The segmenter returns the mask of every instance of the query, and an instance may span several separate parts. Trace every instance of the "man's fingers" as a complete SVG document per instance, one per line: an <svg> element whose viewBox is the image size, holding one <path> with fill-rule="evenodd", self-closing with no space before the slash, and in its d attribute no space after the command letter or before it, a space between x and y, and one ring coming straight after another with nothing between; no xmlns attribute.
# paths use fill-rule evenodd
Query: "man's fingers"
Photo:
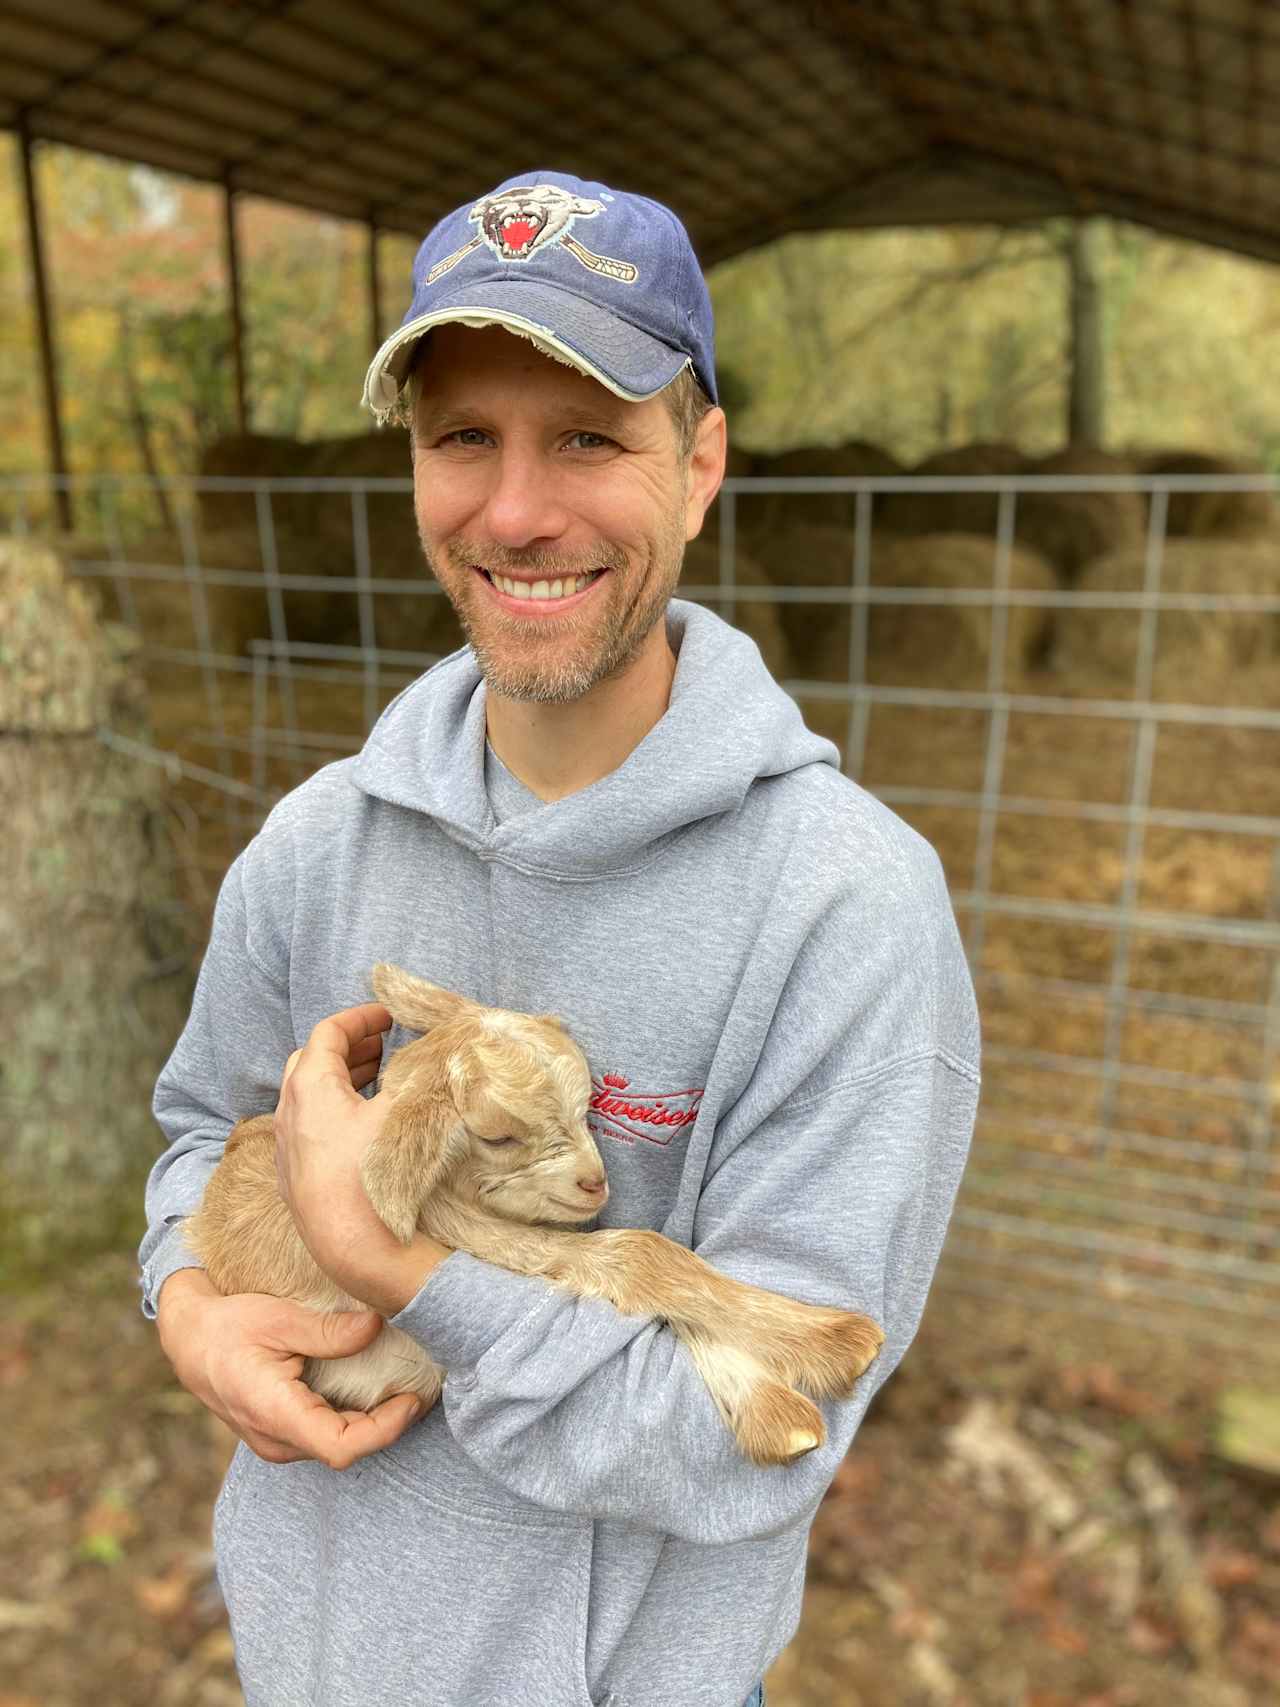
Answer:
<svg viewBox="0 0 1280 1707"><path fill-rule="evenodd" d="M322 1077L340 1078L344 1086L356 1082L352 1069L380 1060L382 1043L381 1034L393 1024L389 1011L375 1002L342 1011L319 1022L313 1029L305 1046L288 1056L281 1079L281 1098L295 1072L303 1072L311 1082ZM357 1083L356 1089L369 1082L367 1076Z"/></svg>
<svg viewBox="0 0 1280 1707"><path fill-rule="evenodd" d="M318 1459L334 1469L347 1469L353 1462L392 1443L422 1412L421 1402L411 1395L399 1395L382 1403L372 1412L334 1410L326 1401L299 1382L288 1390L281 1420L271 1419L272 1434L300 1447L306 1456Z"/></svg>
<svg viewBox="0 0 1280 1707"><path fill-rule="evenodd" d="M345 1062L349 1059L350 1051L368 1038L388 1029L392 1023L392 1016L386 1008L377 1003L367 1003L339 1012L320 1021L313 1029L305 1047L307 1051L314 1050L317 1055L337 1053Z"/></svg>
<svg viewBox="0 0 1280 1707"><path fill-rule="evenodd" d="M351 1310L319 1313L285 1300L272 1300L282 1305L280 1315L270 1326L278 1348L302 1356L329 1358L350 1356L372 1343L382 1329L382 1319L376 1312Z"/></svg>
<svg viewBox="0 0 1280 1707"><path fill-rule="evenodd" d="M248 1431L241 1436L245 1443L257 1456L269 1463L280 1464L304 1461L314 1456L290 1446L286 1443L253 1431Z"/></svg>
<svg viewBox="0 0 1280 1707"><path fill-rule="evenodd" d="M348 1056L348 1065L355 1066L380 1059L383 1041L381 1033L377 1033L352 1047Z"/></svg>

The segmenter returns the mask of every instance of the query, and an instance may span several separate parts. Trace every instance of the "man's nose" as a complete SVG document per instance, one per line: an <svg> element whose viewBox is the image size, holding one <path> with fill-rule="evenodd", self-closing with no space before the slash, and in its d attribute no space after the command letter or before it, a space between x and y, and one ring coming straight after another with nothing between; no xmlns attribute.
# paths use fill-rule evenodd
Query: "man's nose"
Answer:
<svg viewBox="0 0 1280 1707"><path fill-rule="evenodd" d="M508 448L503 451L485 507L484 520L488 534L497 542L514 549L524 548L538 541L558 539L565 532L569 517L557 494L557 483L541 457Z"/></svg>

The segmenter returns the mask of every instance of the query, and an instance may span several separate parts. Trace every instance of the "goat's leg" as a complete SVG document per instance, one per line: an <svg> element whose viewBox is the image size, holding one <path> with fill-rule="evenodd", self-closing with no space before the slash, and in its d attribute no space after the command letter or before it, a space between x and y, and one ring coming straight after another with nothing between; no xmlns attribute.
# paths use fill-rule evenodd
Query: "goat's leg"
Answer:
<svg viewBox="0 0 1280 1707"><path fill-rule="evenodd" d="M826 1428L821 1414L811 1401L779 1381L765 1365L748 1353L723 1344L699 1330L672 1324L674 1330L687 1347L723 1419L746 1457L762 1467L789 1463L826 1442Z"/></svg>
<svg viewBox="0 0 1280 1707"><path fill-rule="evenodd" d="M464 1215L441 1226L439 1237L482 1258L520 1272L538 1275L586 1296L606 1298L625 1314L656 1314L676 1327L700 1331L708 1340L746 1354L786 1385L797 1387L817 1398L846 1397L883 1344L883 1333L869 1317L855 1312L804 1303L723 1275L694 1253L653 1230L614 1229L583 1233L543 1227L531 1228Z"/></svg>
<svg viewBox="0 0 1280 1707"><path fill-rule="evenodd" d="M621 1310L656 1312L676 1326L698 1329L719 1345L745 1353L785 1383L819 1398L846 1397L884 1343L880 1328L864 1314L802 1302L726 1276L692 1252L654 1231L621 1229L596 1231L583 1239L603 1260L595 1263L612 1277L612 1300Z"/></svg>

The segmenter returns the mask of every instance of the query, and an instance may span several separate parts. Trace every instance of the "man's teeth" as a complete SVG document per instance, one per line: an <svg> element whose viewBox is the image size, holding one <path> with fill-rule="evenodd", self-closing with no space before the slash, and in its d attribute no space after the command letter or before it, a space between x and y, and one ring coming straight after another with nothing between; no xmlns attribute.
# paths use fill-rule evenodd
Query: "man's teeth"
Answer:
<svg viewBox="0 0 1280 1707"><path fill-rule="evenodd" d="M543 580L532 583L515 580L490 572L489 577L494 585L509 595L524 599L556 599L569 596L582 590L592 582L600 572L596 571L573 578L563 578L550 581Z"/></svg>

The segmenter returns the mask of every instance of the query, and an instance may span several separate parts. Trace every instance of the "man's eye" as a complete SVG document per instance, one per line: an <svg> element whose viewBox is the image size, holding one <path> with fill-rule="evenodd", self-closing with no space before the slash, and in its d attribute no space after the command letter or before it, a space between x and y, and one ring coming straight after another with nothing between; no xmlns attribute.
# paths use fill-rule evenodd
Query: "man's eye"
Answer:
<svg viewBox="0 0 1280 1707"><path fill-rule="evenodd" d="M576 432L571 435L572 440L588 440L594 442L581 447L587 449L593 449L612 446L615 442L601 434L584 430Z"/></svg>
<svg viewBox="0 0 1280 1707"><path fill-rule="evenodd" d="M454 442L470 446L476 443L486 441L487 435L480 429L459 429L447 435L444 442Z"/></svg>

